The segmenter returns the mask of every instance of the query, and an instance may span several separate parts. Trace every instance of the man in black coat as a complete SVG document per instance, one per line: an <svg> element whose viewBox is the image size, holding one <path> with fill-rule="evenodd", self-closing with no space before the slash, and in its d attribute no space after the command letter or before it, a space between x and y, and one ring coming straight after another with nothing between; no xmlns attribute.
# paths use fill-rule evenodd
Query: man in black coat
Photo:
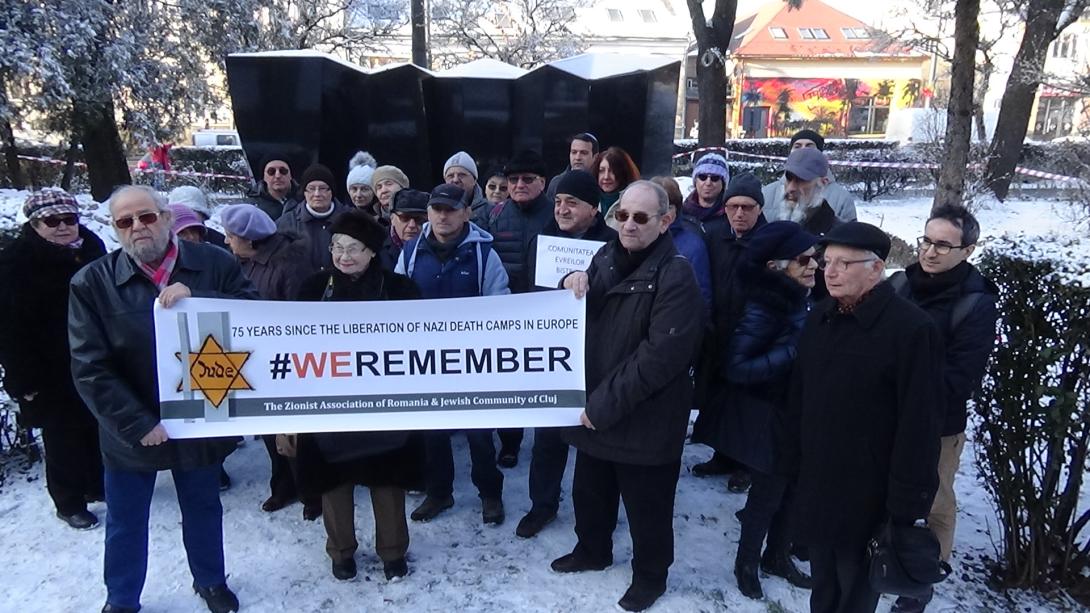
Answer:
<svg viewBox="0 0 1090 613"><path fill-rule="evenodd" d="M529 492L532 503L531 510L520 520L515 534L523 538L533 537L555 518L559 507L562 481L567 462L569 447L556 428L536 428L529 475ZM570 170L560 175L555 182L557 191L554 207L554 219L548 223L540 235L604 242L615 240L618 233L607 225L597 205L598 189L594 176L583 170ZM534 237L527 249L525 267L529 276L531 287L535 289L538 237Z"/></svg>
<svg viewBox="0 0 1090 613"><path fill-rule="evenodd" d="M822 239L824 273L830 295L812 311L804 326L786 405L778 420L779 471L797 478L797 541L809 546L813 584L811 611L815 613L862 613L875 610L880 595L869 584L865 545L888 520L895 527L909 526L928 515L936 491L940 425L942 417L941 339L931 318L916 306L896 295L891 284L883 281L884 261L890 250L890 238L876 226L852 221L833 230Z"/></svg>
<svg viewBox="0 0 1090 613"><path fill-rule="evenodd" d="M160 421L152 306L156 298L165 309L188 296L255 299L259 296L230 252L204 244L178 240L171 232L172 216L163 197L147 186L123 186L109 199L109 210L122 248L83 268L72 280L69 303L69 334L73 377L78 391L98 421L105 468L105 491L108 508L104 562L107 602L103 611L137 612L147 568L149 510L157 472L171 470L182 516L183 539L196 589L212 612L238 611L238 600L226 585L218 479L221 462L236 446L233 438L171 440Z"/></svg>
<svg viewBox="0 0 1090 613"><path fill-rule="evenodd" d="M264 156L259 165L263 174L256 179L254 187L247 195L255 205L276 221L285 213L295 208L303 201L303 197L300 185L294 180L287 156L274 153Z"/></svg>
<svg viewBox="0 0 1090 613"><path fill-rule="evenodd" d="M46 485L58 517L75 529L89 529L98 525L98 519L87 507L88 500L103 501L103 470L96 423L72 383L67 331L68 287L72 276L81 268L105 254L103 242L91 231L79 223L79 209L75 198L63 190L49 188L30 194L22 209L28 219L17 238L0 253L0 351L0 363L3 367L5 390L20 405L19 422L26 428L41 428L45 452Z"/></svg>
<svg viewBox="0 0 1090 613"><path fill-rule="evenodd" d="M573 486L573 497L578 543L572 552L553 561L552 570L562 573L604 569L613 563L612 534L616 526L619 499L624 502L633 544L632 583L617 605L632 612L648 608L665 592L669 566L673 559L673 505L692 396L689 370L698 347L703 328L700 292L689 262L677 253L668 230L673 218L664 189L650 181L636 181L627 188L617 206L616 219L621 223L618 240L609 243L595 255L588 271L571 273L562 284L587 300L586 376L588 396L581 427L565 429L563 438L578 449Z"/></svg>
<svg viewBox="0 0 1090 613"><path fill-rule="evenodd" d="M998 288L967 261L979 239L980 227L975 217L963 207L946 204L933 211L925 226L924 235L918 238L918 262L891 278L891 282L901 295L927 312L934 320L944 340L943 389L944 418L942 422L938 471L939 485L927 523L939 540L942 559L949 562L952 549L957 511L957 502L953 486L965 440L968 400L979 387L996 338ZM900 597L893 610L903 613L922 612L931 598Z"/></svg>

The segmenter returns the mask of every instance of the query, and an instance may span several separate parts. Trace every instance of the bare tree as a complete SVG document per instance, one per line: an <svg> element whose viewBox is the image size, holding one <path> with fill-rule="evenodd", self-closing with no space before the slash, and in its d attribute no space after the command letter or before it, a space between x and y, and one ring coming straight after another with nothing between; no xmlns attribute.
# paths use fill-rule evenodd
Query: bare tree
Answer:
<svg viewBox="0 0 1090 613"><path fill-rule="evenodd" d="M1037 91L1044 74L1044 64L1049 45L1069 26L1083 14L1090 0L1028 0L1017 5L1025 24L1022 40L1013 62L1012 70L1005 87L994 137L991 144L985 177L988 186L1000 200L1006 198L1028 128L1029 118Z"/></svg>
<svg viewBox="0 0 1090 613"><path fill-rule="evenodd" d="M978 16L980 7L980 0L956 0L955 16L955 46L952 67L949 103L947 107L947 118L943 161L933 201L933 210L945 204L962 205L971 139L974 89L974 63L979 40Z"/></svg>
<svg viewBox="0 0 1090 613"><path fill-rule="evenodd" d="M514 65L528 68L540 63L576 54L586 47L584 40L569 28L575 19L575 9L584 6L583 0L516 0L500 3L489 0L436 0L431 6L432 42L432 62L438 66L447 67L473 59L492 58Z"/></svg>
<svg viewBox="0 0 1090 613"><path fill-rule="evenodd" d="M698 139L699 145L722 146L726 138L726 106L727 78L726 65L737 12L737 0L717 0L710 20L705 17L702 0L687 0L698 52L696 68L699 97L699 130Z"/></svg>

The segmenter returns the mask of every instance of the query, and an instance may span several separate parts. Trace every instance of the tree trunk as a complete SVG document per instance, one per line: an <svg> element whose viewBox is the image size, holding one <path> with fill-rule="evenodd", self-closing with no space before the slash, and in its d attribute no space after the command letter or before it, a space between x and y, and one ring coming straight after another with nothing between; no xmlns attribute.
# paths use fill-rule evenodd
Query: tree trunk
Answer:
<svg viewBox="0 0 1090 613"><path fill-rule="evenodd" d="M411 17L411 31L412 37L411 41L412 63L422 68L430 69L430 64L428 56L428 50L429 44L427 26L427 0L410 0Z"/></svg>
<svg viewBox="0 0 1090 613"><path fill-rule="evenodd" d="M730 52L729 47L733 32L738 0L716 0L713 14L710 23L705 17L701 0L687 0L698 51L697 62L697 78L699 94L699 132L698 143L702 146L723 146L726 138L726 89L727 85L726 60Z"/></svg>
<svg viewBox="0 0 1090 613"><path fill-rule="evenodd" d="M933 210L943 205L952 204L963 206L965 179L971 141L975 68L975 56L979 39L978 17L980 5L980 0L957 0L955 7L955 47L952 66L943 162L932 206Z"/></svg>
<svg viewBox="0 0 1090 613"><path fill-rule="evenodd" d="M1065 6L1065 0L1030 0L1026 9L1027 18L1021 44L1014 59L1013 66L1004 91L994 137L991 144L985 179L988 186L1001 201L1006 198L1028 128L1029 119L1038 87L1043 75L1043 68L1049 45L1057 35L1056 28L1061 14Z"/></svg>
<svg viewBox="0 0 1090 613"><path fill-rule="evenodd" d="M12 127L9 121L0 122L0 139L3 143L5 155L5 161L12 184L13 188L19 190L26 189L26 180L23 174Z"/></svg>
<svg viewBox="0 0 1090 613"><path fill-rule="evenodd" d="M72 137L65 156L65 165L61 181L61 188L67 191L71 192L71 186L75 171L76 158L78 153L79 141L76 137Z"/></svg>
<svg viewBox="0 0 1090 613"><path fill-rule="evenodd" d="M980 72L975 90L974 99L974 121L977 134L976 141L985 145L988 141L984 112L984 101L987 95L989 88L989 82L994 70L994 65L990 60L983 63L980 68Z"/></svg>
<svg viewBox="0 0 1090 613"><path fill-rule="evenodd" d="M119 185L131 184L131 177L119 132L116 123L112 101L106 101L97 108L89 108L77 109L76 122L83 147L91 193L95 200L104 202Z"/></svg>

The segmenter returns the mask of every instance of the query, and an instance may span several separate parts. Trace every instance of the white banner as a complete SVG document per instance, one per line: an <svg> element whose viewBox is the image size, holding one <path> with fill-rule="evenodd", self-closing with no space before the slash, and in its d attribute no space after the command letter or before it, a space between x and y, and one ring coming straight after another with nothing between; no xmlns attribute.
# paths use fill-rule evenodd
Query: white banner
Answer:
<svg viewBox="0 0 1090 613"><path fill-rule="evenodd" d="M172 438L300 432L525 427L578 425L585 403L584 348L585 302L567 291L438 300L351 302L278 302L187 298L168 310L155 305L156 344L162 422Z"/></svg>
<svg viewBox="0 0 1090 613"><path fill-rule="evenodd" d="M589 268L592 258L605 243L604 242L539 235L537 246L535 276L535 286L555 289L566 275L574 271L585 271Z"/></svg>

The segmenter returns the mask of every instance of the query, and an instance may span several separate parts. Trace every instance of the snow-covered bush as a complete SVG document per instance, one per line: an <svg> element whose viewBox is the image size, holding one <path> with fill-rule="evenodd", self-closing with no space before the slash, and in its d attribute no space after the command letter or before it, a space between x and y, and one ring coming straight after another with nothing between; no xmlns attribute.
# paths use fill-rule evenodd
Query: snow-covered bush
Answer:
<svg viewBox="0 0 1090 613"><path fill-rule="evenodd" d="M1090 593L1090 539L1084 534L1090 511L1079 501L1090 448L1090 266L1085 247L1067 242L1006 236L990 244L980 260L981 270L1000 285L998 342L988 366L982 389L975 398L976 460L984 484L995 503L1002 537L996 577L1005 585L1049 590L1063 589L1085 602Z"/></svg>

